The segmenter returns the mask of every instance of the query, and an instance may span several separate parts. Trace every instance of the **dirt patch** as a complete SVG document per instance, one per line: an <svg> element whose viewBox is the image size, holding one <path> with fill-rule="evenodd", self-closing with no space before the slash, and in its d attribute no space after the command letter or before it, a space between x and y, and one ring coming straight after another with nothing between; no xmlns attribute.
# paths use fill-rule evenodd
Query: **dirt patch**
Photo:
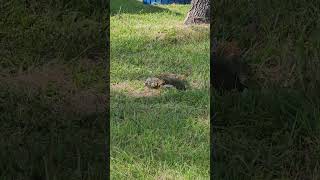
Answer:
<svg viewBox="0 0 320 180"><path fill-rule="evenodd" d="M111 84L111 90L118 92L123 92L129 96L134 97L146 97L159 96L160 94L160 90L156 89L152 89L145 87L142 89L140 89L127 82L123 82L119 83L115 83Z"/></svg>
<svg viewBox="0 0 320 180"><path fill-rule="evenodd" d="M31 71L14 74L9 76L9 75L2 79L11 84L11 85L15 85L19 88L29 88L34 90L43 89L41 90L46 89L49 85L53 83L57 86L62 89L70 89L74 88L74 85L70 82L72 82L70 74L69 75L68 70L65 66L61 65L53 64L52 65L48 65L41 67L43 68L38 68Z"/></svg>
<svg viewBox="0 0 320 180"><path fill-rule="evenodd" d="M97 91L93 89L81 89L76 86L72 79L71 71L68 67L64 65L54 64L50 64L34 70L27 72L19 73L12 75L8 75L0 78L1 84L5 84L13 89L19 90L17 92L27 93L31 96L40 96L49 97L53 99L50 103L53 111L58 111L64 113L90 114L93 113L102 113L106 111L107 103L108 98L106 94Z"/></svg>

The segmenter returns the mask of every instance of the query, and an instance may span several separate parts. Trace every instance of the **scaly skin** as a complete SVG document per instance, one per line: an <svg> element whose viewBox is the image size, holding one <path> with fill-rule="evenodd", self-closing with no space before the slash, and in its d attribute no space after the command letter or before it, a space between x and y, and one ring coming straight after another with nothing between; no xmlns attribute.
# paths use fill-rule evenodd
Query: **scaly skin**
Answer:
<svg viewBox="0 0 320 180"><path fill-rule="evenodd" d="M164 87L165 88L169 88L174 87L179 90L186 90L186 84L185 77L179 75L167 73L165 74L157 75L156 77L152 77L148 78L145 82L145 85L150 88L154 88L155 89Z"/></svg>

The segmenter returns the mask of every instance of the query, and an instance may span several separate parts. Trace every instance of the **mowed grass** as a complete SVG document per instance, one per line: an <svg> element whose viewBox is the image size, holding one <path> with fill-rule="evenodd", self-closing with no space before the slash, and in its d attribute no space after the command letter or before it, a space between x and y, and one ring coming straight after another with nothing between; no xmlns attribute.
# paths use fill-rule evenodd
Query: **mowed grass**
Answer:
<svg viewBox="0 0 320 180"><path fill-rule="evenodd" d="M318 1L222 1L217 3L213 16L213 29L218 39L237 42L243 51L243 60L250 64L252 72L249 79L256 87L249 85L249 91L242 93L228 93L222 96L215 95L214 107L217 119L213 122L216 153L214 179L319 179L320 169L320 148L319 133L320 127L319 54L320 46Z"/></svg>
<svg viewBox="0 0 320 180"><path fill-rule="evenodd" d="M105 145L106 133L105 123L106 119L106 59L105 55L106 47L106 35L105 30L108 24L104 20L106 16L108 1L67 1L63 0L53 1L25 1L9 0L0 2L0 115L0 179L106 179Z"/></svg>
<svg viewBox="0 0 320 180"><path fill-rule="evenodd" d="M111 179L209 179L209 26L185 27L183 21L191 5L147 6L138 1L132 0L112 0L111 7L110 37L111 41L111 126ZM191 87L185 91L169 90L152 91L144 88L144 80L148 77L162 73L173 73L186 75Z"/></svg>

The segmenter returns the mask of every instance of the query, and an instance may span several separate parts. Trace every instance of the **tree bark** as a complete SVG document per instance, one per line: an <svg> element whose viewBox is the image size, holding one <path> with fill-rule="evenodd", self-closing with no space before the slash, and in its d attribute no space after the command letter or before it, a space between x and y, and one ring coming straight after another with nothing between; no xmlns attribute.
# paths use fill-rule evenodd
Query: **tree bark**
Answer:
<svg viewBox="0 0 320 180"><path fill-rule="evenodd" d="M191 24L199 24L206 23L206 24L210 23L210 0L192 0L191 3L192 6L190 11L189 11L185 20L184 24L188 25Z"/></svg>

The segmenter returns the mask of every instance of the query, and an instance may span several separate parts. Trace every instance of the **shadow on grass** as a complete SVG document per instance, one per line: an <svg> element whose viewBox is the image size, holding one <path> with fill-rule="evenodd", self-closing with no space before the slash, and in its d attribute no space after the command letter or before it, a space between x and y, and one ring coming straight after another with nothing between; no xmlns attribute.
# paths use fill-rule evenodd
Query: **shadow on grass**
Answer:
<svg viewBox="0 0 320 180"><path fill-rule="evenodd" d="M268 86L275 85L279 87L288 87L296 89L311 89L307 86L318 86L320 77L319 68L319 45L320 41L319 34L319 25L318 20L320 17L320 13L314 13L314 7L320 7L319 1L298 1L290 3L287 1L264 1L260 0L252 2L244 0L235 1L217 2L215 9L214 18L215 36L219 39L237 42L242 50L246 51L244 59L251 65L253 65L254 77L262 84ZM301 9L301 11L296 11L296 9Z"/></svg>
<svg viewBox="0 0 320 180"><path fill-rule="evenodd" d="M106 49L106 45L105 29L107 29L107 23L102 23L101 19L106 13L105 1L96 1L84 2L59 0L49 3L42 1L33 2L31 6L28 1L22 3L15 0L11 0L5 5L0 7L0 12L7 12L0 21L1 27L1 46L0 51L1 55L0 66L3 70L8 72L13 73L42 65L56 60L68 62L75 61L81 56L91 55L102 57Z"/></svg>
<svg viewBox="0 0 320 180"><path fill-rule="evenodd" d="M74 108L72 104L68 103L68 98L52 90L46 91L24 88L17 88L5 82L1 81L0 96L0 108L1 112L0 119L1 126L0 155L0 167L1 177L5 179L46 179L46 177L51 177L57 179L70 179L74 178L79 179L106 179L105 166L105 131L104 127L106 114L102 111L92 111L86 112L87 104L85 109L80 109ZM88 108L94 109L95 107Z"/></svg>
<svg viewBox="0 0 320 180"><path fill-rule="evenodd" d="M303 93L293 90L285 89L277 90L268 90L253 92L246 94L239 94L220 96L215 96L216 102L214 105L217 114L215 122L213 124L216 151L215 168L217 170L215 175L217 179L276 179L280 178L299 179L319 179L315 175L319 174L320 170L318 158L320 150L319 137L320 122L319 121L319 98L312 98L308 97Z"/></svg>
<svg viewBox="0 0 320 180"><path fill-rule="evenodd" d="M143 3L142 1L134 0L111 0L110 4L111 6L110 12L111 16L113 16L117 14L126 13L133 14L150 13L169 12L171 12L167 9L152 5L148 5L144 4Z"/></svg>

